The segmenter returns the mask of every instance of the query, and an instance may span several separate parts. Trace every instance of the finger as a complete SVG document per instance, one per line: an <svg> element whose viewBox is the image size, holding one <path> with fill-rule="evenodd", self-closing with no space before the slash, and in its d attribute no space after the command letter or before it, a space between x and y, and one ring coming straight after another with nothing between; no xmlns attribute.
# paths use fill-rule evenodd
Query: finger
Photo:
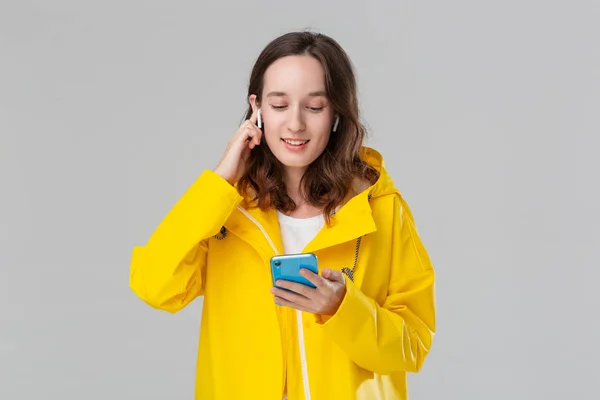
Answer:
<svg viewBox="0 0 600 400"><path fill-rule="evenodd" d="M323 277L328 280L334 282L342 283L343 284L345 283L345 279L343 274L341 271L333 270L326 268L324 268L322 272Z"/></svg>
<svg viewBox="0 0 600 400"><path fill-rule="evenodd" d="M248 131L246 141L249 142L249 148L252 149L256 146L260 144L260 140L257 138L259 135L259 133L253 130L249 132Z"/></svg>
<svg viewBox="0 0 600 400"><path fill-rule="evenodd" d="M250 120L247 120L244 125L242 125L241 133L242 132L244 133L242 134L250 135L254 137L258 135L262 135L262 131L255 125L254 126Z"/></svg>
<svg viewBox="0 0 600 400"><path fill-rule="evenodd" d="M249 121L256 125L257 121L257 112L253 109L252 113L249 119Z"/></svg>
<svg viewBox="0 0 600 400"><path fill-rule="evenodd" d="M271 293L278 297L294 303L302 305L306 305L310 300L305 297L292 291L280 289L275 287L271 289Z"/></svg>
<svg viewBox="0 0 600 400"><path fill-rule="evenodd" d="M308 298L313 298L312 293L315 289L303 284L295 282L284 280L279 280L275 283L278 287L290 290L296 293Z"/></svg>
<svg viewBox="0 0 600 400"><path fill-rule="evenodd" d="M279 305L280 306L284 306L306 312L312 312L310 309L305 306L292 302L280 297L275 297L275 303Z"/></svg>
<svg viewBox="0 0 600 400"><path fill-rule="evenodd" d="M252 149L260 145L260 134L256 134L251 137L250 137L246 140L249 141L249 148Z"/></svg>
<svg viewBox="0 0 600 400"><path fill-rule="evenodd" d="M258 135L258 131L251 126L252 125L247 125L243 131L242 132L242 136L245 142L246 141L252 141L256 142L252 139L257 135Z"/></svg>
<svg viewBox="0 0 600 400"><path fill-rule="evenodd" d="M253 136L253 141L254 145L260 145L262 138L262 131L256 127L254 128L256 132Z"/></svg>
<svg viewBox="0 0 600 400"><path fill-rule="evenodd" d="M301 268L300 273L300 274L312 283L318 288L324 286L326 283L325 279L317 274L306 268Z"/></svg>

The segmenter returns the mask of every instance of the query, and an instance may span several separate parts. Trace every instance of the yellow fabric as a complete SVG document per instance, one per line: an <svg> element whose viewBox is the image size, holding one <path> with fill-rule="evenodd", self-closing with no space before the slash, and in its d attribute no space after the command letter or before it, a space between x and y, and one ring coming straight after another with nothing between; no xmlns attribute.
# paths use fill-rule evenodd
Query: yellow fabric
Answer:
<svg viewBox="0 0 600 400"><path fill-rule="evenodd" d="M420 239L409 207L385 170L381 155L373 149L363 148L362 157L381 172L378 182L351 198L333 217L333 225L324 227L303 251L317 254L320 268L340 269L354 264L356 239L363 234L354 280L346 279L347 293L337 313L330 318L277 306L270 291L272 285L269 260L275 253L284 254L276 212L241 207L242 198L233 186L211 171L204 171L163 219L146 244L133 249L130 272L130 286L139 297L152 307L173 313L179 311L198 296L204 297L197 367L196 399L248 399L281 400L286 381L289 400L374 399L407 399L406 373L420 370L431 347L435 328L434 271L428 255ZM301 315L304 346L300 346L297 314ZM303 378L302 356L305 352L307 376ZM220 241L216 237L223 226L228 230Z"/></svg>

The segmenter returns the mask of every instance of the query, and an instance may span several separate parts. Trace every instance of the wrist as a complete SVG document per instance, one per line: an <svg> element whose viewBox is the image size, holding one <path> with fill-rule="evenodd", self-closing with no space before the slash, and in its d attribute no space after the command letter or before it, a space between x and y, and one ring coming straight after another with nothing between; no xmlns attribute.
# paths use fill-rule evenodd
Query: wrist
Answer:
<svg viewBox="0 0 600 400"><path fill-rule="evenodd" d="M213 172L225 180L231 185L233 186L234 182L235 183L232 178L220 171L219 167L218 167L214 169L213 168Z"/></svg>

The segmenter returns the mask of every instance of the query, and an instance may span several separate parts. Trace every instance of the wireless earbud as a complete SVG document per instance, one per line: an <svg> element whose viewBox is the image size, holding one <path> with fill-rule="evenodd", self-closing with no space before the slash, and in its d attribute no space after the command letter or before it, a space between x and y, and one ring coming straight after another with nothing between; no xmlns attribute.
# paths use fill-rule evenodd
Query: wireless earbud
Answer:
<svg viewBox="0 0 600 400"><path fill-rule="evenodd" d="M333 132L337 132L336 131L338 127L340 119L339 116L340 115L336 115L335 123L334 124L333 128Z"/></svg>
<svg viewBox="0 0 600 400"><path fill-rule="evenodd" d="M262 128L262 123L261 112L261 108L259 108L257 112L257 124L258 128Z"/></svg>

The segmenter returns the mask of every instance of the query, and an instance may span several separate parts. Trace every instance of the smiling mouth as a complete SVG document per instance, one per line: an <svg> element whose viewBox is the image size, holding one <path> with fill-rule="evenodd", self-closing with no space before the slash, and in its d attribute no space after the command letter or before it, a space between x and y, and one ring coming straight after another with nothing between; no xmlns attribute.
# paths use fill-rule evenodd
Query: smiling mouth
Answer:
<svg viewBox="0 0 600 400"><path fill-rule="evenodd" d="M301 146L309 142L311 140L297 140L281 139L281 140L290 145L295 146Z"/></svg>

